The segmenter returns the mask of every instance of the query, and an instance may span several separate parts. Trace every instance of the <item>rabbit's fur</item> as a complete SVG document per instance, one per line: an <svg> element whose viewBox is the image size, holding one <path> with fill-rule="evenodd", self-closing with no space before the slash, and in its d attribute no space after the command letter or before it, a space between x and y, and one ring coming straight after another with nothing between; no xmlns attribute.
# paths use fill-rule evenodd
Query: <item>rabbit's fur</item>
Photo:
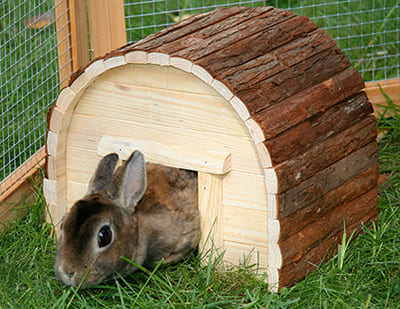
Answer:
<svg viewBox="0 0 400 309"><path fill-rule="evenodd" d="M158 263L163 258L165 263L178 261L184 257L198 244L200 229L197 190L197 172L171 168L154 164L146 164L143 155L137 150L114 172L119 157L115 153L105 156L99 163L97 169L90 182L87 194L73 205L63 221L57 248L55 271L58 278L66 284L84 288L114 277L115 272L128 273L135 271L136 267L120 258L123 256L135 261L138 265Z"/></svg>

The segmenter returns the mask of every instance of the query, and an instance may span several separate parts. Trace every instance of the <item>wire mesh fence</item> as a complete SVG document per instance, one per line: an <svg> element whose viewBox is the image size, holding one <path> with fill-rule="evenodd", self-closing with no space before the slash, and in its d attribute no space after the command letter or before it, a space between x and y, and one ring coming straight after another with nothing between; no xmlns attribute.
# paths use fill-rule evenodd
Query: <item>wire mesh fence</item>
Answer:
<svg viewBox="0 0 400 309"><path fill-rule="evenodd" d="M55 10L57 2L50 0L8 0L0 2L0 40L1 44L0 55L0 116L1 120L0 137L0 178L7 188L16 178L3 180L36 153L44 144L46 128L46 115L49 107L54 101L60 88ZM63 38L58 42L65 45L68 38ZM69 12L63 12L65 18ZM68 24L63 25L67 28Z"/></svg>
<svg viewBox="0 0 400 309"><path fill-rule="evenodd" d="M337 43L350 59L352 63L361 73L366 81L373 81L399 77L400 45L399 39L400 31L400 9L398 0L371 0L367 1L357 0L326 0L322 1L314 0L275 0L269 1L243 0L151 0L133 1L126 0L125 4L127 27L128 41L134 41L159 30L168 25L172 24L188 15L192 15L213 10L218 7L241 5L257 6L268 5L287 9L297 14L309 16L320 28L325 30Z"/></svg>
<svg viewBox="0 0 400 309"><path fill-rule="evenodd" d="M54 101L64 80L60 80L60 70L67 79L72 72L68 61L70 52L69 23L69 13L65 6L66 0L0 0L0 116L1 120L0 139L0 181L7 179L21 165L44 145L46 126L46 116L48 108ZM246 0L125 0L125 7L127 38L129 42L138 40L188 16L213 10L218 7L243 5L254 6L271 5L308 16L330 35L347 54L353 64L361 73L366 81L399 78L400 46L400 9L398 0L323 0L274 0L268 1Z"/></svg>

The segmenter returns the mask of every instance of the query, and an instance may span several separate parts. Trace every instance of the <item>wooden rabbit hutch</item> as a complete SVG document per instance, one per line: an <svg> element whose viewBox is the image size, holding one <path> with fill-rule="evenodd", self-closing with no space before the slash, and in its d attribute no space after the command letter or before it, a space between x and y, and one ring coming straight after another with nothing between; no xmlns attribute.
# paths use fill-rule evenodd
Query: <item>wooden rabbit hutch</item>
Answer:
<svg viewBox="0 0 400 309"><path fill-rule="evenodd" d="M90 177L101 157L110 152L118 152L123 159L135 149L141 149L148 161L175 167L198 170L199 206L202 216L202 248L209 248L211 239L216 247L225 250L224 261L237 264L246 256L253 262L258 262L260 272L265 272L272 291L293 284L316 267L329 249L336 247L335 241L341 239L345 223L347 231L360 230L361 223L368 223L377 217L377 195L375 190L378 177L376 127L371 105L363 91L364 85L362 78L333 40L306 17L270 7L232 7L192 17L137 42L126 46L93 61L74 75L68 86L62 90L48 117L49 129L47 137L47 178L44 183L44 190L53 220L57 224L74 201L84 195Z"/></svg>

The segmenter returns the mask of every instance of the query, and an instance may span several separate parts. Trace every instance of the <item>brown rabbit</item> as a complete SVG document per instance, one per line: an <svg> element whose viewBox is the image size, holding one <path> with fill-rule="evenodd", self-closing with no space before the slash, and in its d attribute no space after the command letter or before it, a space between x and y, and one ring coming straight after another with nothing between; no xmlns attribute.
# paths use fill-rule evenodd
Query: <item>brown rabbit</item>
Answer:
<svg viewBox="0 0 400 309"><path fill-rule="evenodd" d="M113 277L116 271L120 273L130 273L136 270L134 266L120 258L127 257L140 265L157 263L164 258L164 263L175 262L183 258L199 243L200 223L197 198L197 172L171 168L154 164L145 164L144 156L136 150L125 163L114 172L119 156L114 153L106 156L99 162L96 172L90 181L87 194L73 205L63 221L56 254L55 271L58 278L66 284L85 288Z"/></svg>

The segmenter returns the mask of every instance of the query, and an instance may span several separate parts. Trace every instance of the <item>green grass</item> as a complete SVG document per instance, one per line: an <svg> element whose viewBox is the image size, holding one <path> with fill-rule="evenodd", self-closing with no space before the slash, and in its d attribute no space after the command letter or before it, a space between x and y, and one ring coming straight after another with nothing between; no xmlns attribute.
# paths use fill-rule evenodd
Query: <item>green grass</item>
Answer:
<svg viewBox="0 0 400 309"><path fill-rule="evenodd" d="M280 294L271 294L262 278L252 274L256 266L244 264L237 267L229 267L221 264L221 256L203 266L200 261L200 257L193 255L185 261L176 265L158 267L154 270L144 270L125 277L121 277L98 287L82 290L65 286L56 280L53 268L55 253L55 245L51 236L52 226L43 222L43 214L44 199L40 188L37 189L36 202L30 205L22 205L27 214L24 218L11 222L4 233L0 235L0 308L34 308L39 307L94 308L181 308L185 307L202 308L262 308L400 308L400 138L400 117L399 108L389 104L387 112L393 117L378 119L378 127L386 133L379 143L380 148L379 159L381 172L390 178L390 185L380 192L378 205L379 215L379 222L364 228L362 233L350 242L346 238L336 254L302 281L290 288L283 288Z"/></svg>

